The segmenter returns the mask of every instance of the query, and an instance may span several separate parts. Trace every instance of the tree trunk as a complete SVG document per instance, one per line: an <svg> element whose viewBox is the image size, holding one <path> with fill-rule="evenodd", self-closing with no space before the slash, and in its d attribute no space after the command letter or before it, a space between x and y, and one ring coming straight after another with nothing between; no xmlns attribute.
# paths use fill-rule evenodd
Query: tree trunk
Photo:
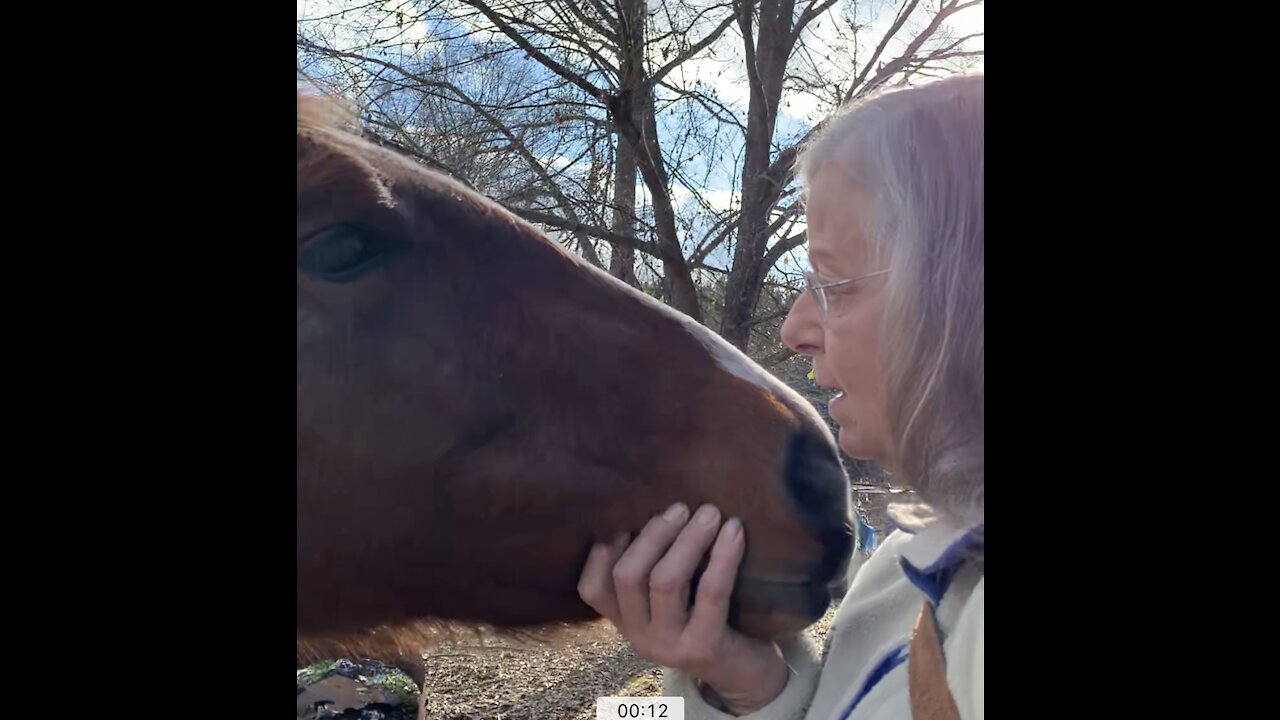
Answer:
<svg viewBox="0 0 1280 720"><path fill-rule="evenodd" d="M633 147L619 135L615 157L612 226L613 233L630 237L634 236L636 162ZM634 287L638 285L634 270L635 262L635 249L614 245L610 261L609 273Z"/></svg>
<svg viewBox="0 0 1280 720"><path fill-rule="evenodd" d="M738 5L739 24L743 34L750 89L748 124L741 185L743 189L741 214L733 264L727 283L721 333L727 341L746 352L750 337L751 321L768 268L763 267L768 237L769 213L779 194L767 174L770 164L770 153L787 61L791 50L792 0L764 0L760 5L758 35L751 32L751 3L743 2Z"/></svg>
<svg viewBox="0 0 1280 720"><path fill-rule="evenodd" d="M644 64L645 29L647 17L645 0L624 0L620 3L621 39L621 83L617 92L609 100L609 110L622 142L629 143L639 171L652 197L658 243L663 249L663 275L668 304L701 323L702 315L696 289L681 246L669 190L669 180L663 164L657 131L653 88L646 78Z"/></svg>

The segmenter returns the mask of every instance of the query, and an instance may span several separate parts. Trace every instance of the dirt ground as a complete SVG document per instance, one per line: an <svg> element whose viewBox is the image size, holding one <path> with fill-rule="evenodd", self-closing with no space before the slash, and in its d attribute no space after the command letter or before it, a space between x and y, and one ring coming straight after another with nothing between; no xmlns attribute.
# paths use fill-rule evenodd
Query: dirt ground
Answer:
<svg viewBox="0 0 1280 720"><path fill-rule="evenodd" d="M661 669L636 656L611 625L604 621L560 631L554 636L538 643L479 632L444 642L426 655L428 666L426 689L431 720L545 720L549 718L568 720L595 720L596 697L616 695L643 697L661 695ZM376 687L347 691L359 685L377 685L361 675L362 684L336 675L301 694L298 717L322 719L369 702L396 703L390 694ZM834 613L834 605L827 615L807 631L821 644ZM338 700L319 714L310 707L321 696Z"/></svg>
<svg viewBox="0 0 1280 720"><path fill-rule="evenodd" d="M596 697L613 695L644 696L661 695L661 670L635 655L609 623L603 622L564 632L556 643L539 646L524 646L508 641L492 641L483 645L468 643L429 655L428 701L432 719L453 720L492 718L499 720L562 718L569 720L595 720ZM808 631L821 641L834 611Z"/></svg>

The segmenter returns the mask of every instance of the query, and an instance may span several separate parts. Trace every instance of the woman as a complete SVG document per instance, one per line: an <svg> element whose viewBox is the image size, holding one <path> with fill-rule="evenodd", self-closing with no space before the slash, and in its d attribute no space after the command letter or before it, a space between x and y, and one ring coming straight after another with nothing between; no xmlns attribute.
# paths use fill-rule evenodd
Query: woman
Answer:
<svg viewBox="0 0 1280 720"><path fill-rule="evenodd" d="M714 522L700 522L680 505L650 522L630 545L593 549L579 584L583 599L612 621L640 655L665 667L664 694L684 696L688 720L734 717L758 719L984 718L984 80L981 75L955 77L914 88L881 93L841 113L805 153L800 169L808 191L809 290L797 299L781 332L785 344L812 359L817 383L838 392L829 404L842 449L853 457L872 458L917 492L925 504L891 509L895 530L864 563L852 565L850 583L821 655L803 635L778 645L748 638L727 627L728 596L746 543L735 519L721 525L715 508L701 508ZM670 599L650 593L649 574L679 568L685 581L709 549L710 559L690 611L672 612Z"/></svg>

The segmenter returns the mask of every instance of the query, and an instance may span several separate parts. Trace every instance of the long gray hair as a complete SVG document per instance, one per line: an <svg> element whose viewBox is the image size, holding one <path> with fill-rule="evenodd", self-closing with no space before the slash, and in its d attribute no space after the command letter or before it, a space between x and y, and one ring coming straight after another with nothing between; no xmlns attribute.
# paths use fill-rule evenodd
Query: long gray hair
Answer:
<svg viewBox="0 0 1280 720"><path fill-rule="evenodd" d="M877 266L889 268L884 341L888 407L899 473L931 508L964 523L984 523L984 76L963 74L917 87L880 92L843 110L804 152L800 172L810 182L820 163L834 163L850 180L872 197L874 210L865 228Z"/></svg>

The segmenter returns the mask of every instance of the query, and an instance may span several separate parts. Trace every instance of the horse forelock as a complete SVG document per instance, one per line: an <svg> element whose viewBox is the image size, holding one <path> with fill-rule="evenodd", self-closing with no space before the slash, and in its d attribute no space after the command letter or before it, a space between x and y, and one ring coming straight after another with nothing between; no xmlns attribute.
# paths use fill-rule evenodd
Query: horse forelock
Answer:
<svg viewBox="0 0 1280 720"><path fill-rule="evenodd" d="M313 96L299 90L297 111L298 159L297 178L298 188L321 188L335 183L355 181L367 189L378 204L392 207L396 204L391 191L391 179L368 159L359 147L363 142L356 129L354 112L336 99Z"/></svg>

